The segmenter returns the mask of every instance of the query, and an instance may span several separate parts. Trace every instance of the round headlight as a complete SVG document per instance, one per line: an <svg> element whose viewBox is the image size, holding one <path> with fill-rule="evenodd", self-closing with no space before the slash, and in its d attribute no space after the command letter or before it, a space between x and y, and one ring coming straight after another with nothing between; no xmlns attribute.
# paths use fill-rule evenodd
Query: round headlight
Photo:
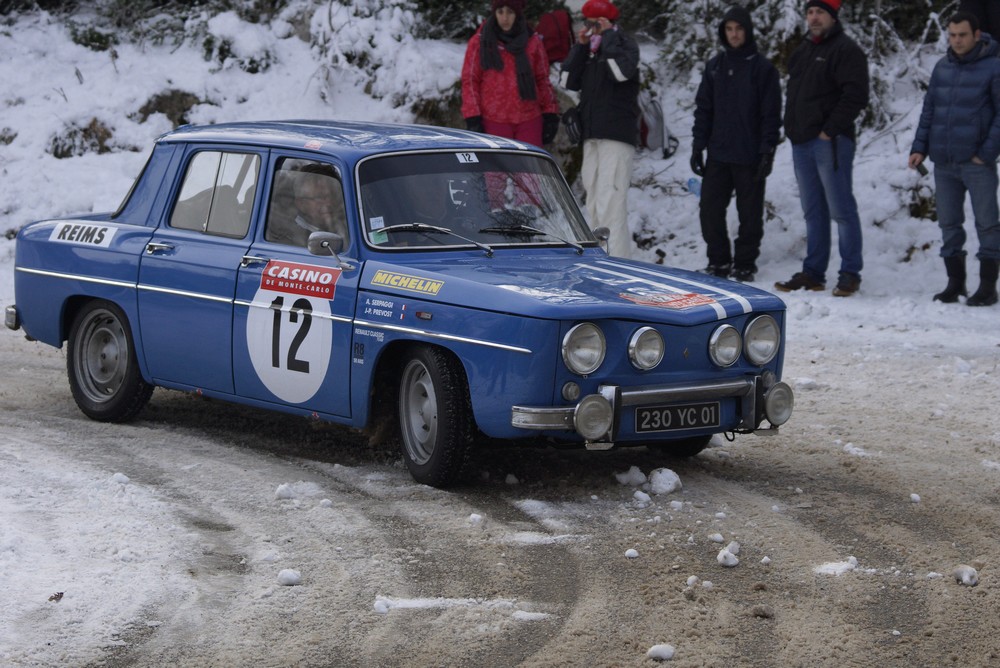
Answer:
<svg viewBox="0 0 1000 668"><path fill-rule="evenodd" d="M613 410L607 399L600 395L594 394L583 398L574 411L574 425L578 433L589 441L594 441L608 437L613 421Z"/></svg>
<svg viewBox="0 0 1000 668"><path fill-rule="evenodd" d="M762 315L749 322L744 333L744 346L746 355L750 362L761 367L774 359L778 352L780 340L780 329L774 318L769 315Z"/></svg>
<svg viewBox="0 0 1000 668"><path fill-rule="evenodd" d="M645 371L655 368L663 358L665 346L662 337L658 331L650 327L642 327L633 334L628 345L629 358L633 366L638 370Z"/></svg>
<svg viewBox="0 0 1000 668"><path fill-rule="evenodd" d="M721 367L728 367L734 364L740 356L742 345L740 334L732 325L724 324L713 331L709 344L710 357L715 364Z"/></svg>
<svg viewBox="0 0 1000 668"><path fill-rule="evenodd" d="M562 345L562 357L569 370L579 375L586 375L592 373L600 367L604 359L606 351L606 345L604 336L600 328L591 323L581 323L570 329L564 337Z"/></svg>

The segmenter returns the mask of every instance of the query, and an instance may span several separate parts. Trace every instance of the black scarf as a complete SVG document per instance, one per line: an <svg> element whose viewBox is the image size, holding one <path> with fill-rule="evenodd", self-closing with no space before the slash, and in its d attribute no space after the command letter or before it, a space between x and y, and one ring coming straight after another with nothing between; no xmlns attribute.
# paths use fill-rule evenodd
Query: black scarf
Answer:
<svg viewBox="0 0 1000 668"><path fill-rule="evenodd" d="M523 15L517 18L510 32L501 31L494 14L484 24L480 35L481 47L481 65L484 70L494 69L499 71L503 69L503 62L499 49L499 42L503 43L505 49L513 55L515 59L517 84L520 97L524 100L537 100L537 93L532 68L526 52L528 41L532 33L528 29Z"/></svg>

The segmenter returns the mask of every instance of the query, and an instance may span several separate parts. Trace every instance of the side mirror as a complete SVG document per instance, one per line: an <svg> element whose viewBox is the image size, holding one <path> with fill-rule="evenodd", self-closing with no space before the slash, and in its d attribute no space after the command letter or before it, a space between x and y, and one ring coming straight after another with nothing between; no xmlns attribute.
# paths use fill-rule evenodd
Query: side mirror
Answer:
<svg viewBox="0 0 1000 668"><path fill-rule="evenodd" d="M604 225L593 230L594 234L602 245L604 250L610 255L610 252L608 242L610 235L610 229Z"/></svg>
<svg viewBox="0 0 1000 668"><path fill-rule="evenodd" d="M310 253L318 256L325 255L332 256L341 269L352 269L351 265L343 261L339 258L338 253L343 251L344 245L344 239L340 234L332 232L320 231L315 231L310 234L307 241L307 247Z"/></svg>

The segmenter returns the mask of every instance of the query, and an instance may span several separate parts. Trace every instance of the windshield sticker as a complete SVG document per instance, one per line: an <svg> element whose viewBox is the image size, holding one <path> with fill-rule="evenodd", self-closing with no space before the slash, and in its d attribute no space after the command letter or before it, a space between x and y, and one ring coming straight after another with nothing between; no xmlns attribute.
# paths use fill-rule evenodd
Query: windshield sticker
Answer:
<svg viewBox="0 0 1000 668"><path fill-rule="evenodd" d="M437 295L445 283L442 281L433 280L382 270L376 272L371 281L371 286L382 286L393 287L402 290L429 295Z"/></svg>
<svg viewBox="0 0 1000 668"><path fill-rule="evenodd" d="M276 292L316 297L328 300L334 299L336 285L341 275L341 269L275 260L270 260L262 272L260 288Z"/></svg>
<svg viewBox="0 0 1000 668"><path fill-rule="evenodd" d="M716 303L715 298L695 293L650 293L646 294L620 293L620 297L639 305L676 309L684 309Z"/></svg>
<svg viewBox="0 0 1000 668"><path fill-rule="evenodd" d="M474 153L466 152L461 153L457 153L456 156L459 163L464 164L475 164L479 162L477 155Z"/></svg>
<svg viewBox="0 0 1000 668"><path fill-rule="evenodd" d="M369 237L372 243L378 245L388 243L388 233L381 231L385 226L384 216L377 216L369 219L369 226L370 230Z"/></svg>
<svg viewBox="0 0 1000 668"><path fill-rule="evenodd" d="M103 247L109 247L117 228L101 225L64 222L56 225L50 236L50 241L56 241Z"/></svg>

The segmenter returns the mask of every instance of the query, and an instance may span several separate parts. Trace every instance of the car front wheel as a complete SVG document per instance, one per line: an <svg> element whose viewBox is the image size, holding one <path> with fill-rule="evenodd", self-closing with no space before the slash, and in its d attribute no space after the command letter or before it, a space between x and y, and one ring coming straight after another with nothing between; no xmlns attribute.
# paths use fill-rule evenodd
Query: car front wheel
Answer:
<svg viewBox="0 0 1000 668"><path fill-rule="evenodd" d="M437 487L446 487L457 481L465 464L474 429L467 383L462 365L453 357L440 349L426 346L412 348L405 358L399 386L399 421L404 459L415 481Z"/></svg>
<svg viewBox="0 0 1000 668"><path fill-rule="evenodd" d="M131 331L126 317L119 307L109 302L95 301L85 306L74 319L69 336L67 354L68 376L73 397L81 411L94 420L109 422L124 422L135 416L149 400L153 387L144 381L139 371Z"/></svg>

